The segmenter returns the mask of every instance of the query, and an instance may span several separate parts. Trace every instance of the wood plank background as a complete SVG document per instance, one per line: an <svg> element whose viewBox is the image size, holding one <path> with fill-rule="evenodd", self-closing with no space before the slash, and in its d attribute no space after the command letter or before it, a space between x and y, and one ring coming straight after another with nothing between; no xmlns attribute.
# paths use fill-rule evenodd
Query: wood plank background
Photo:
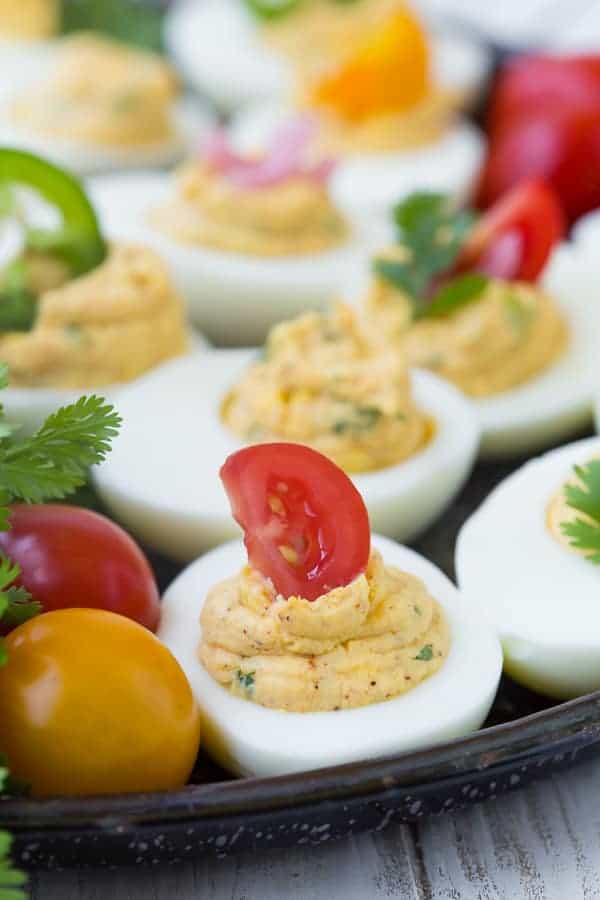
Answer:
<svg viewBox="0 0 600 900"><path fill-rule="evenodd" d="M31 893L33 900L228 900L388 900L518 900L594 900L600 896L600 759L523 790L451 815L425 821L419 828L395 827L384 832L329 844L222 859L203 859L194 864L170 868L113 870L43 874L32 878Z"/></svg>

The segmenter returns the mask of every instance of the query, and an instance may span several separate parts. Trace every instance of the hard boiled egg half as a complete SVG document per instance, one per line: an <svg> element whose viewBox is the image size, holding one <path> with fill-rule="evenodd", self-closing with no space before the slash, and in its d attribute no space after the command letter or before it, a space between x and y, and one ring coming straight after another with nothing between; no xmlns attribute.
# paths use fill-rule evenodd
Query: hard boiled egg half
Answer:
<svg viewBox="0 0 600 900"><path fill-rule="evenodd" d="M501 654L497 639L475 610L465 605L458 591L439 569L418 554L387 539L373 535L371 544L380 551L386 564L400 568L422 580L432 597L442 606L450 626L451 638L449 655L437 672L398 698L361 707L330 712L280 712L233 695L213 679L199 661L198 649L202 634L199 619L208 591L217 583L237 573L246 562L245 546L239 541L226 544L191 564L166 591L158 636L173 653L185 671L201 709L204 746L221 765L238 775L270 776L314 769L403 752L437 744L476 730L485 719L495 696L501 668Z"/></svg>
<svg viewBox="0 0 600 900"><path fill-rule="evenodd" d="M600 582L598 543L599 532L600 439L575 442L530 461L500 484L465 524L459 535L456 553L456 571L462 595L471 609L484 612L497 631L503 647L506 673L535 691L563 700L600 689L600 612L597 601Z"/></svg>
<svg viewBox="0 0 600 900"><path fill-rule="evenodd" d="M0 127L3 143L43 155L79 174L116 169L167 165L180 159L208 129L213 118L200 101L179 97L175 79L167 64L151 53L134 49L98 36L84 34L56 40L24 65L17 54L7 60L7 72L0 87Z"/></svg>
<svg viewBox="0 0 600 900"><path fill-rule="evenodd" d="M119 393L119 412L125 422L107 461L94 472L97 491L110 509L139 539L176 560L189 561L208 549L240 533L231 517L227 498L217 476L223 459L246 443L223 424L221 413L224 399L258 357L256 350L207 350L201 355L173 361ZM478 430L471 405L455 388L428 372L412 372L412 389L415 402L433 424L429 440L402 463L356 475L352 478L365 500L374 530L404 540L414 537L440 515L464 483L477 452Z"/></svg>
<svg viewBox="0 0 600 900"><path fill-rule="evenodd" d="M401 198L419 190L431 190L450 195L460 200L466 199L473 186L483 158L484 142L478 129L469 123L459 121L450 125L442 136L413 149L401 149L382 152L353 151L349 148L341 157L331 181L332 197L341 210L354 221L367 223L372 227L381 227L382 220L386 220L393 205ZM264 103L249 106L233 119L231 129L235 143L246 152L258 152L268 144L274 134L294 113L293 108L280 104Z"/></svg>
<svg viewBox="0 0 600 900"><path fill-rule="evenodd" d="M166 19L165 40L169 53L189 83L208 96L221 108L228 111L258 99L266 99L288 94L294 85L294 70L292 60L269 43L269 31L277 41L277 21L264 27L250 12L242 0L179 0L171 9ZM490 56L480 43L451 32L438 32L432 36L433 69L437 80L463 95L467 102L477 97L490 72ZM303 25L295 22L291 14L289 20L280 20L287 33L297 27L298 45L302 43ZM336 15L343 21L352 11L328 0L330 18ZM361 4L374 6L371 0L360 0ZM338 48L344 45L341 39Z"/></svg>
<svg viewBox="0 0 600 900"><path fill-rule="evenodd" d="M142 241L160 253L169 267L172 279L186 301L190 317L212 341L221 345L247 346L261 344L271 326L306 310L323 308L339 291L360 259L365 259L375 239L367 229L347 223L345 236L309 251L301 242L295 252L292 244L283 252L270 250L270 242L291 233L284 208L274 209L267 198L264 206L281 219L281 226L257 227L250 236L267 242L264 250L208 246L196 240L185 239L173 228L160 228L154 214L177 201L179 176L147 172L128 175L101 176L90 180L89 187L106 233L112 236ZM230 233L246 228L247 207L253 208L260 189L251 192L241 191L226 218L223 210L217 211L218 227L225 225ZM192 227L202 226L205 210L186 205L182 210L184 227L189 214ZM295 199L291 195L289 217L303 217ZM342 219L332 205L331 218Z"/></svg>

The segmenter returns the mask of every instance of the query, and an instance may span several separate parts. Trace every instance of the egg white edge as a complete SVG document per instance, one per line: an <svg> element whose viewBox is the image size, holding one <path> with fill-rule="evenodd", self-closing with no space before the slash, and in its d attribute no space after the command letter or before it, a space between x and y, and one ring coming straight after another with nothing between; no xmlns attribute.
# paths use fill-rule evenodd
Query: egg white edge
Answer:
<svg viewBox="0 0 600 900"><path fill-rule="evenodd" d="M457 590L441 571L422 556L387 539L373 535L373 545L383 553L385 563L398 566L422 579L433 596L446 611L451 631L451 649L445 662L439 671L403 695L389 701L356 709L315 713L291 713L268 709L234 696L214 681L196 657L201 631L198 619L207 592L216 582L235 574L247 561L241 540L223 545L187 568L165 592L158 636L178 659L202 708L204 745L238 774L276 775L402 752L439 743L475 730L483 722L495 697L501 670L501 650L494 633L463 603ZM408 735L407 719L417 724Z"/></svg>
<svg viewBox="0 0 600 900"><path fill-rule="evenodd" d="M243 441L227 431L220 421L220 403L256 356L257 350L210 350L193 358L176 360L121 391L118 406L125 421L120 436L114 441L111 455L92 475L99 493L118 516L145 540L172 557L187 561L217 543L239 534L217 474L227 455L246 445ZM477 456L479 432L472 406L457 389L428 372L416 370L412 374L414 396L419 407L436 421L436 431L427 445L405 461L377 471L355 475L352 480L365 499L376 529L400 517L391 507L406 503L411 509L394 536L409 541L440 515L465 482ZM151 461L152 469L152 497L147 496L145 467L132 471L131 462L139 442L141 454L153 436L146 433L153 420L146 409L149 398L163 410L161 435L167 436L174 453L163 452L155 441ZM183 529L185 539L174 534L178 526ZM200 389L210 384L210 391Z"/></svg>
<svg viewBox="0 0 600 900"><path fill-rule="evenodd" d="M458 534L455 556L457 578L464 601L484 615L498 634L504 649L507 668L514 678L543 693L563 700L600 688L600 641L594 621L600 622L597 599L600 574L597 566L558 543L547 530L545 517L548 504L572 474L573 465L586 463L593 455L600 455L600 437L584 439L550 451L527 462L501 482L466 521ZM564 605L558 613L548 605L546 588L564 590Z"/></svg>
<svg viewBox="0 0 600 900"><path fill-rule="evenodd" d="M116 402L121 391L135 385L150 373L155 373L173 360L165 360L137 378L127 383L117 383L76 388L32 387L8 387L2 391L1 398L6 418L21 425L25 434L40 426L46 417L61 407L76 402L80 397L94 395L103 397L111 403ZM206 340L197 332L188 332L190 348L177 359L189 358L203 352L208 346Z"/></svg>

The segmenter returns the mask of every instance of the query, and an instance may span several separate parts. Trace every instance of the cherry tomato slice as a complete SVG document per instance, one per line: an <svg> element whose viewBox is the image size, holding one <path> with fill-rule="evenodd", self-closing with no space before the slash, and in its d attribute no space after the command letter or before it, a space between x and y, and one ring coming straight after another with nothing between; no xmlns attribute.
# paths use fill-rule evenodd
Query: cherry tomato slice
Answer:
<svg viewBox="0 0 600 900"><path fill-rule="evenodd" d="M600 204L600 110L596 112L577 110L556 110L550 114L533 114L505 133L492 140L479 185L478 202L483 208L494 202L506 191L523 179L542 178L557 191L569 223Z"/></svg>
<svg viewBox="0 0 600 900"><path fill-rule="evenodd" d="M457 265L457 272L478 271L493 277L511 280L535 281L543 270L554 247L564 234L565 225L560 203L554 191L541 181L529 181L519 185L505 195L482 217L473 230L463 249Z"/></svg>
<svg viewBox="0 0 600 900"><path fill-rule="evenodd" d="M231 504L233 516L245 531L245 543L251 565L272 581L277 591L285 597L301 596L311 601L330 590L349 583L366 569L370 551L370 530L368 514L363 499L346 474L325 456L303 445L287 443L270 443L245 448L228 457L220 473Z"/></svg>
<svg viewBox="0 0 600 900"><path fill-rule="evenodd" d="M552 114L559 108L571 111L578 110L597 111L600 107L600 55L589 54L565 57L537 55L520 58L506 65L500 73L493 92L488 119L490 133L495 137L530 115Z"/></svg>
<svg viewBox="0 0 600 900"><path fill-rule="evenodd" d="M103 516L85 509L56 504L40 505L15 504L11 509L9 531L0 533L0 551L20 565L22 572L19 581L42 605L44 612L71 607L82 607L102 609L123 615L154 631L158 625L160 612L158 589L149 563L138 546L123 529Z"/></svg>

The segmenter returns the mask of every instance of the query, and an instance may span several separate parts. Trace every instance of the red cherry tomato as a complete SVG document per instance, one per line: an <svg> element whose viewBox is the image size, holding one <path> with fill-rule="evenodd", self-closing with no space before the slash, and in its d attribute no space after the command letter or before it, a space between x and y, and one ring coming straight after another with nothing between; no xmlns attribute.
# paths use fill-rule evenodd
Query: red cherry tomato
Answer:
<svg viewBox="0 0 600 900"><path fill-rule="evenodd" d="M18 505L11 506L10 531L0 533L0 550L21 566L22 572L19 581L42 606L44 611L75 607L103 609L123 615L154 631L158 625L160 611L158 590L149 563L137 545L123 529L101 515L84 509L62 505Z"/></svg>
<svg viewBox="0 0 600 900"><path fill-rule="evenodd" d="M220 474L231 503L233 516L245 531L245 543L251 565L272 581L277 591L285 597L298 595L311 600L336 587L348 584L366 569L370 551L370 531L368 515L363 499L346 474L325 456L305 446L288 443L272 443L253 446L236 452L227 459Z"/></svg>
<svg viewBox="0 0 600 900"><path fill-rule="evenodd" d="M478 222L465 244L457 265L458 272L476 271L507 280L535 281L543 270L555 245L564 234L565 226L560 203L554 191L541 181L528 181L516 187L503 196Z"/></svg>
<svg viewBox="0 0 600 900"><path fill-rule="evenodd" d="M488 120L490 132L495 138L528 115L553 114L558 109L595 111L600 109L600 54L563 57L538 55L523 57L506 65L500 73L493 92Z"/></svg>
<svg viewBox="0 0 600 900"><path fill-rule="evenodd" d="M524 179L542 178L556 190L569 222L600 205L600 109L596 112L577 110L557 110L550 114L533 114L496 138L492 140L479 185L478 204L484 208L493 203L509 189Z"/></svg>

